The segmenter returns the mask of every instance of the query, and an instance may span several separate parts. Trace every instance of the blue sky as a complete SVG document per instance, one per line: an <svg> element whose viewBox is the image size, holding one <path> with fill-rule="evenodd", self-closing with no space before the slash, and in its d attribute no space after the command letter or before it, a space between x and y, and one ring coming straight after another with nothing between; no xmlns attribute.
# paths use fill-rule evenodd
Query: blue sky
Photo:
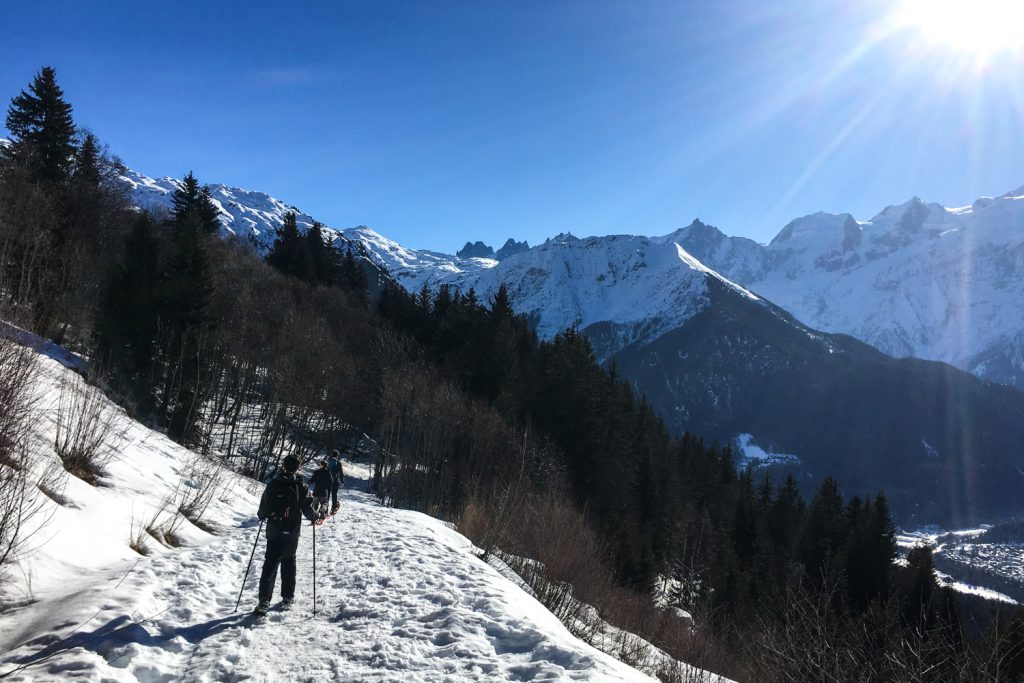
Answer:
<svg viewBox="0 0 1024 683"><path fill-rule="evenodd" d="M954 206L1024 185L1024 97L1019 56L1001 52L980 65L968 55L921 42L913 27L896 28L886 19L894 3L821 0L688 2L554 1L210 3L35 2L6 5L0 42L0 98L13 97L42 65L54 65L79 123L91 129L132 167L152 176L179 175L192 168L199 179L266 191L339 228L365 224L408 246L454 252L467 240L481 239L497 247L509 236L535 243L560 232L664 234L699 217L727 232L767 242L792 218L815 211L850 212L862 219L915 195Z"/></svg>

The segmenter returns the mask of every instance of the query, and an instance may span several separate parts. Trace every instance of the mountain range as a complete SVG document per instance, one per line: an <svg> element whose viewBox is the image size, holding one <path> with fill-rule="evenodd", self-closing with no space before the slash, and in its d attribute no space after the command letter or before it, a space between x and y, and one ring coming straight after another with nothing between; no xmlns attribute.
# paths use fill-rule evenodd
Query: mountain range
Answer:
<svg viewBox="0 0 1024 683"><path fill-rule="evenodd" d="M828 473L838 477L848 494L886 491L901 521L966 522L1024 513L1024 380L1024 308L1016 304L1024 290L1024 189L954 210L916 199L887 208L867 222L824 212L793 220L767 245L728 235L699 221L659 238L625 235L579 238L566 233L500 258L480 256L482 243L454 255L406 248L363 226L329 232L339 244L357 245L365 258L411 292L446 284L488 299L504 283L516 310L528 316L543 339L574 325L589 337L600 360L610 363L643 394L674 432L690 431L733 447L753 465L795 472L808 489ZM265 194L212 185L225 232L243 236L265 251L286 211L296 211L300 227L311 225L313 218ZM136 205L166 209L177 180L154 180L130 170L122 177Z"/></svg>

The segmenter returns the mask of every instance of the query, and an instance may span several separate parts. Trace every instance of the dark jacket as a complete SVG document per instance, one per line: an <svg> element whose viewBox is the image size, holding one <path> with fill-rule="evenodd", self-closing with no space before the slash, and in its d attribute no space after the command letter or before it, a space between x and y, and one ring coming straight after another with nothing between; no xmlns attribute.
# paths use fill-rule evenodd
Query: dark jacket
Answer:
<svg viewBox="0 0 1024 683"><path fill-rule="evenodd" d="M332 483L332 478L328 470L324 468L320 468L315 471L310 479L313 486L313 496L322 498L328 496L330 492Z"/></svg>
<svg viewBox="0 0 1024 683"><path fill-rule="evenodd" d="M312 522L319 518L313 507L313 499L308 488L297 475L279 472L268 484L262 496L257 514L260 520L267 520L267 538L271 539L290 534L299 535L303 515ZM271 511L283 508L285 512L281 518L271 519Z"/></svg>
<svg viewBox="0 0 1024 683"><path fill-rule="evenodd" d="M344 476L342 466L340 460L332 456L327 461L327 468L334 482L344 486Z"/></svg>

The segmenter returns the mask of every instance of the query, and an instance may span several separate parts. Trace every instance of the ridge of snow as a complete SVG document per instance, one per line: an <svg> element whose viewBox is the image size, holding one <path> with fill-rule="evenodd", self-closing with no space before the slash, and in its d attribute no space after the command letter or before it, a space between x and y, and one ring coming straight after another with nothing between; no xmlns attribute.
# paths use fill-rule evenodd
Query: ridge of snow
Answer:
<svg viewBox="0 0 1024 683"><path fill-rule="evenodd" d="M750 291L731 281L715 271L707 267L691 255L678 243L674 243L676 247L679 258L691 268L696 271L715 278L738 293L747 298L754 301L760 301L761 299Z"/></svg>

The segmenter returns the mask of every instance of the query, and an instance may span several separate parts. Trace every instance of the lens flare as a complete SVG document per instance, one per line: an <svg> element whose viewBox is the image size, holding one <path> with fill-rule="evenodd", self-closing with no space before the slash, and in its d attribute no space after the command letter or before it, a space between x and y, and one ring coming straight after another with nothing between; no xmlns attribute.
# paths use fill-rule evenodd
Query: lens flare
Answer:
<svg viewBox="0 0 1024 683"><path fill-rule="evenodd" d="M903 0L893 19L897 26L917 32L923 42L930 47L955 51L971 57L980 62L988 62L999 53L1020 52L1024 47L1024 2L1016 0Z"/></svg>

